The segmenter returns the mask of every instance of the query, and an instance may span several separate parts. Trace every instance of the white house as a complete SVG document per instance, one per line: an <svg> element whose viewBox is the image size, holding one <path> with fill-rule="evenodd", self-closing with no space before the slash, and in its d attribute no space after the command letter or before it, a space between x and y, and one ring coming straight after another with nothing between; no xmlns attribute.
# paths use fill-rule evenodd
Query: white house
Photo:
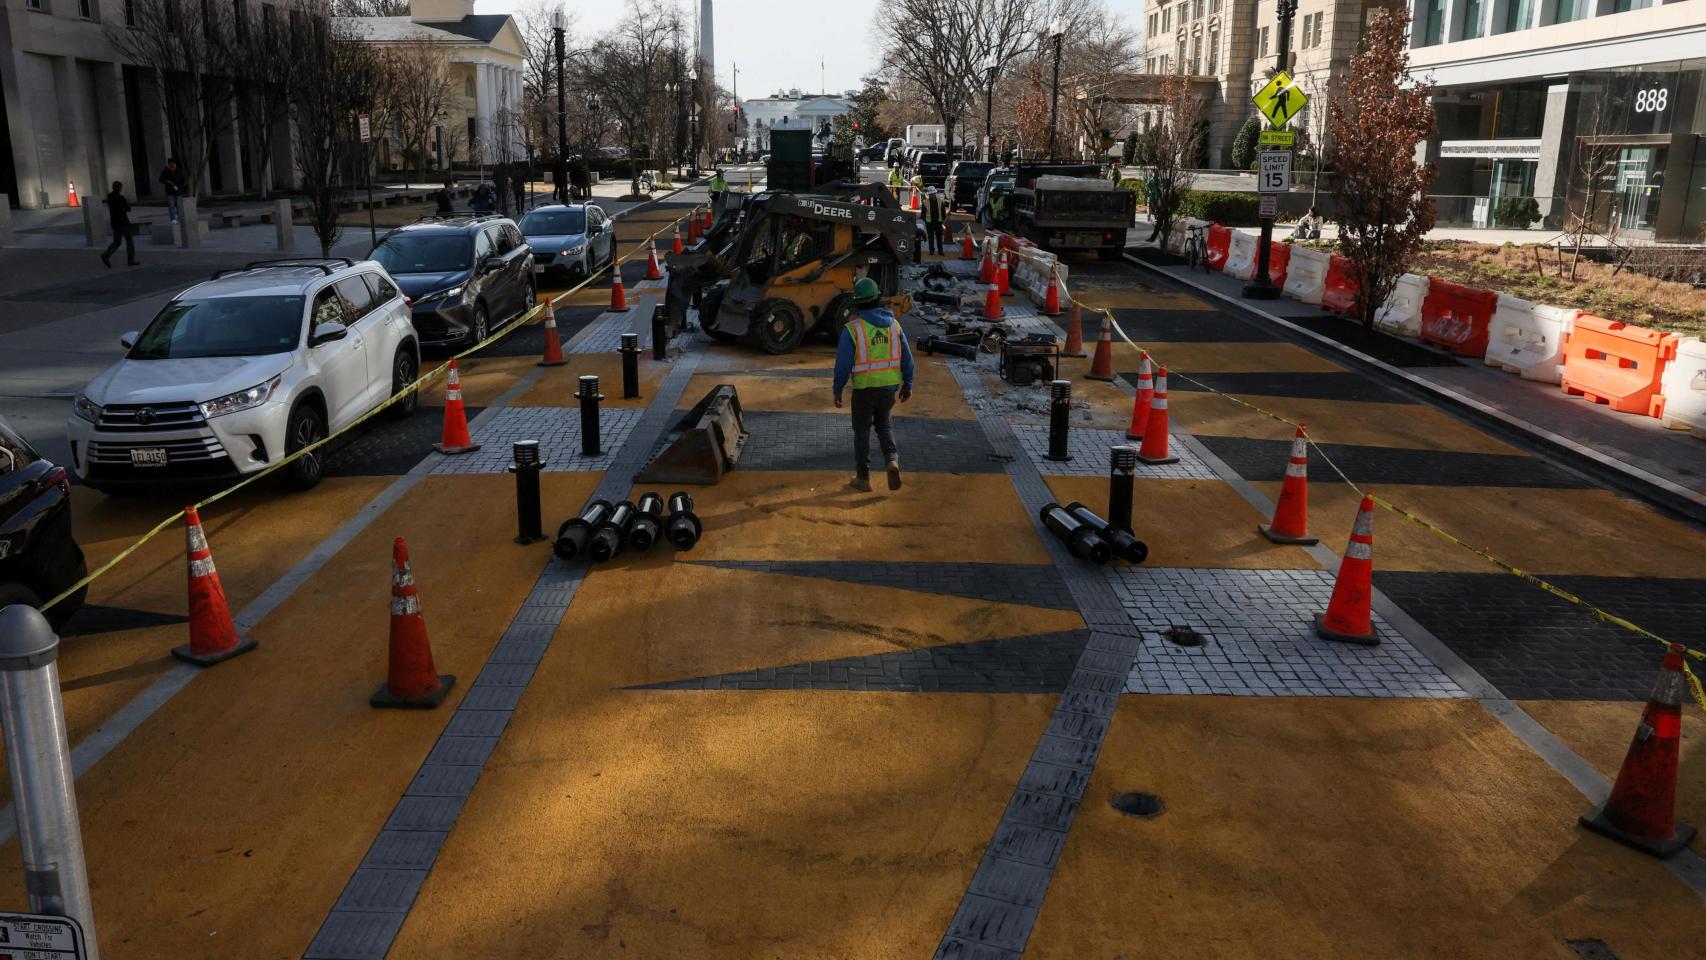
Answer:
<svg viewBox="0 0 1706 960"><path fill-rule="evenodd" d="M742 109L749 125L752 149L763 150L768 148L768 131L775 128L790 129L806 128L818 132L824 130L826 125L849 113L852 105L848 97L802 94L797 88L768 97L743 101Z"/></svg>

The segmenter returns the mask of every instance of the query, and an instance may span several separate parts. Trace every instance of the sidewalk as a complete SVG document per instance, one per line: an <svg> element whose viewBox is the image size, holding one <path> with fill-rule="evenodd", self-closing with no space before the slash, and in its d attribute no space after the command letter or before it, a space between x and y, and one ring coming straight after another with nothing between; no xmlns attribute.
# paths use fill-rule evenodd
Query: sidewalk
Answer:
<svg viewBox="0 0 1706 960"><path fill-rule="evenodd" d="M1689 435L1665 429L1657 419L1613 412L1607 407L1563 394L1557 386L1528 381L1489 367L1476 360L1454 357L1420 343L1362 330L1361 326L1287 297L1269 301L1244 300L1240 295L1244 282L1219 272L1192 271L1182 265L1158 264L1140 256L1144 267L1206 294L1246 314L1288 327L1293 335L1376 366L1415 387L1446 398L1484 418L1490 415L1529 440L1591 458L1600 472L1613 471L1627 478L1627 483L1660 491L1697 517L1706 516L1706 444Z"/></svg>

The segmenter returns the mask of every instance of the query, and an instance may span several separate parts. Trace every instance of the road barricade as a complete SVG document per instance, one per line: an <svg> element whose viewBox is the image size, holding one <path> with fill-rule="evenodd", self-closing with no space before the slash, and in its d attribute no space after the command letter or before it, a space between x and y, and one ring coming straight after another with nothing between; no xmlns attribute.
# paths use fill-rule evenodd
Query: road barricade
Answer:
<svg viewBox="0 0 1706 960"><path fill-rule="evenodd" d="M1561 380L1564 392L1612 407L1616 411L1662 418L1666 399L1659 391L1667 363L1676 356L1681 336L1633 326L1584 313L1577 318L1566 346Z"/></svg>
<svg viewBox="0 0 1706 960"><path fill-rule="evenodd" d="M1282 290L1287 295L1304 303L1317 305L1321 303L1330 262L1329 253L1294 245L1288 264L1287 277Z"/></svg>
<svg viewBox="0 0 1706 960"><path fill-rule="evenodd" d="M1678 343L1675 358L1667 363L1661 382L1661 393L1665 401L1661 414L1663 425L1667 428L1692 431L1695 436L1706 439L1706 341L1689 336Z"/></svg>
<svg viewBox="0 0 1706 960"><path fill-rule="evenodd" d="M1324 282L1324 288L1320 302L1321 307L1345 316L1353 316L1356 312L1357 283L1351 263L1348 259L1335 254L1331 256Z"/></svg>
<svg viewBox="0 0 1706 960"><path fill-rule="evenodd" d="M1423 303L1429 290L1429 277L1407 273L1399 278L1384 305L1377 309L1375 320L1377 329L1394 336L1415 338L1420 336Z"/></svg>
<svg viewBox="0 0 1706 960"><path fill-rule="evenodd" d="M1060 261L1057 256L1036 246L1030 241L992 230L991 235L997 238L997 244L1000 249L1013 251L1017 265L1010 277L1010 285L1021 291L1036 304L1040 306L1045 302L1051 270L1056 271L1061 283L1065 284L1069 276L1069 265Z"/></svg>
<svg viewBox="0 0 1706 960"><path fill-rule="evenodd" d="M1555 384L1560 382L1564 345L1580 310L1539 304L1500 293L1489 328L1489 341L1484 361L1487 366L1497 367L1526 379Z"/></svg>
<svg viewBox="0 0 1706 960"><path fill-rule="evenodd" d="M1215 270L1223 270L1228 258L1232 229L1226 226L1216 223L1209 226L1207 233L1207 248L1206 261L1209 268Z"/></svg>
<svg viewBox="0 0 1706 960"><path fill-rule="evenodd" d="M1498 298L1496 293L1476 289L1430 277L1427 295L1423 302L1421 329L1421 340L1445 348L1455 355L1469 357L1484 357L1487 349L1490 323Z"/></svg>
<svg viewBox="0 0 1706 960"><path fill-rule="evenodd" d="M1292 248L1290 244L1274 240L1270 244L1268 277L1275 286L1283 288L1287 279L1287 271Z"/></svg>
<svg viewBox="0 0 1706 960"><path fill-rule="evenodd" d="M1184 247L1190 227L1201 228L1209 225L1208 221L1196 218L1175 218L1171 225L1166 241L1166 251L1179 256L1184 256Z"/></svg>
<svg viewBox="0 0 1706 960"><path fill-rule="evenodd" d="M1240 230L1232 229L1230 233L1227 258L1222 269L1228 276L1247 281L1252 279L1259 246L1258 238Z"/></svg>

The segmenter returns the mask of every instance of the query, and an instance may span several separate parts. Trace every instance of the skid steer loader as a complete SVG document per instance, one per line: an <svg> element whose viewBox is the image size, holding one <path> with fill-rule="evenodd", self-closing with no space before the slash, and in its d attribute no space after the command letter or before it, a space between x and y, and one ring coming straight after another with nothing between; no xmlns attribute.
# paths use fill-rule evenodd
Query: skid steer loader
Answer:
<svg viewBox="0 0 1706 960"><path fill-rule="evenodd" d="M752 342L772 355L791 352L812 332L834 333L854 314L850 290L860 276L871 276L900 313L910 309L910 303L898 298L899 267L916 260L916 214L900 210L886 188L877 184L851 185L850 200L829 196L776 193L758 195L749 202L739 234L726 251L705 263L722 276L707 283L700 294L700 327L715 340Z"/></svg>

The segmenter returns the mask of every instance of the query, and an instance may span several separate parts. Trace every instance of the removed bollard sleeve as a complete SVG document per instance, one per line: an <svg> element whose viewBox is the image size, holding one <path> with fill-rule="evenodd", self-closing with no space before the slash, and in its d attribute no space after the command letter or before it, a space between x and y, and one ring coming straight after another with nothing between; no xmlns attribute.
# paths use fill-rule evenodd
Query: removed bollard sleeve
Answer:
<svg viewBox="0 0 1706 960"><path fill-rule="evenodd" d="M642 496L638 502L636 515L628 535L629 545L636 551L647 551L654 545L662 531L662 516L665 502L657 492L648 492Z"/></svg>
<svg viewBox="0 0 1706 960"><path fill-rule="evenodd" d="M670 514L666 526L666 535L677 548L683 550L691 550L702 534L702 525L693 510L693 500L686 491L678 491L670 496L668 503Z"/></svg>
<svg viewBox="0 0 1706 960"><path fill-rule="evenodd" d="M611 509L610 502L598 498L587 504L578 516L567 521L560 527L554 547L557 556L565 560L572 559L585 551L594 529L605 521Z"/></svg>
<svg viewBox="0 0 1706 960"><path fill-rule="evenodd" d="M1099 564L1106 564L1112 557L1112 548L1100 535L1095 528L1076 517L1056 503L1049 503L1039 512L1045 527L1066 543L1073 556Z"/></svg>
<svg viewBox="0 0 1706 960"><path fill-rule="evenodd" d="M1065 506L1066 511L1077 519L1091 526L1110 546L1115 556L1134 564L1141 563L1147 558L1147 546L1128 531L1114 526L1094 513L1088 506L1074 500Z"/></svg>
<svg viewBox="0 0 1706 960"><path fill-rule="evenodd" d="M634 504L628 501L621 501L613 507L603 522L596 527L588 547L588 554L594 562L605 562L620 554L625 545L626 526L631 523L635 512Z"/></svg>

